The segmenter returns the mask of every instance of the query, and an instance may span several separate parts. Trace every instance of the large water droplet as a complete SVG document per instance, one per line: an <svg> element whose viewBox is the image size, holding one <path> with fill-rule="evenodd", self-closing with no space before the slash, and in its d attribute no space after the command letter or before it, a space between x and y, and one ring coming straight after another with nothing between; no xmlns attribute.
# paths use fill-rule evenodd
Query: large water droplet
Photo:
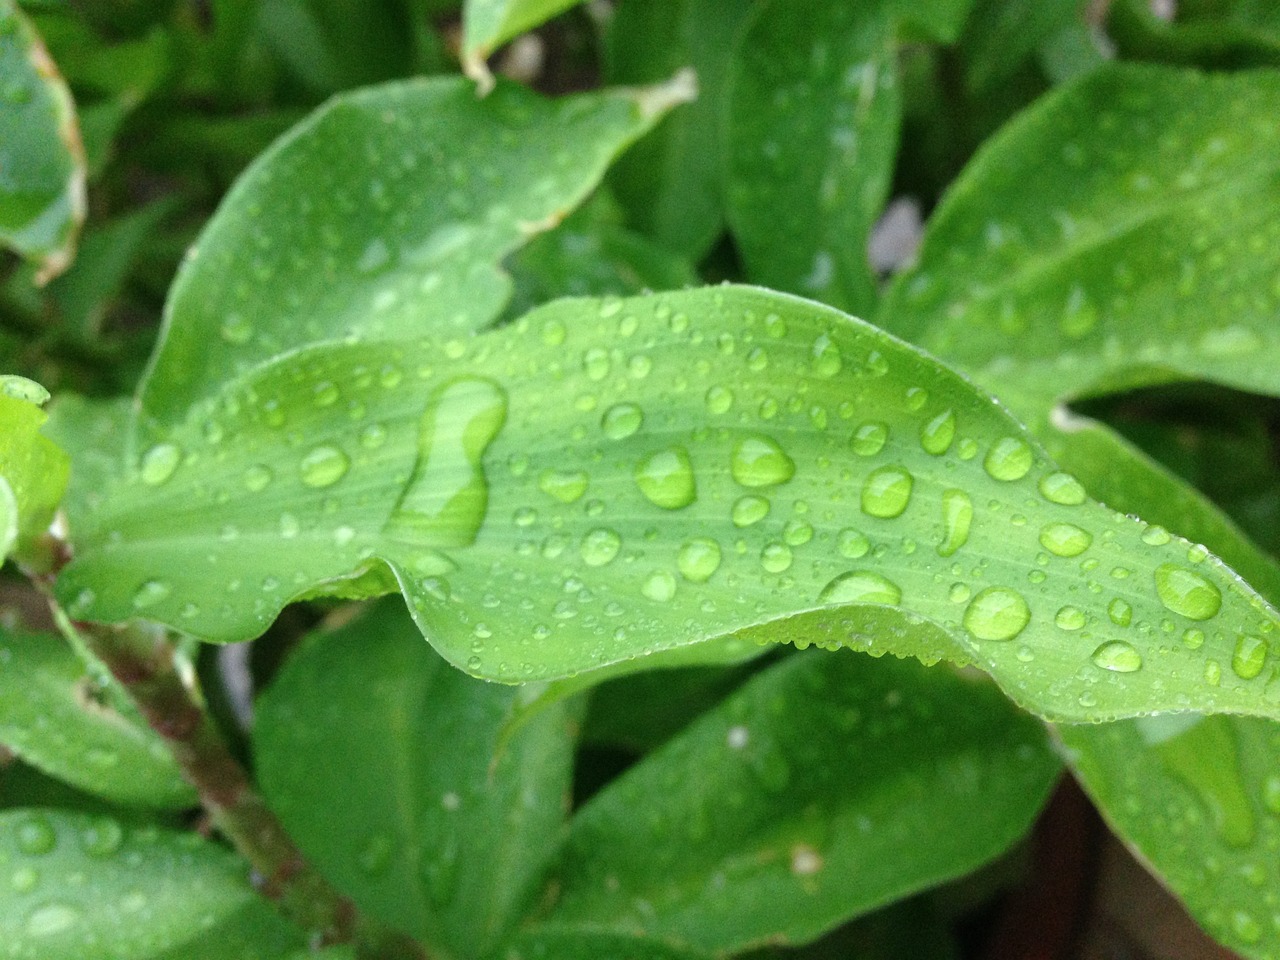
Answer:
<svg viewBox="0 0 1280 960"><path fill-rule="evenodd" d="M984 459L984 468L993 479L1004 482L1011 482L1020 479L1029 472L1034 462L1034 454L1031 447L1021 438L1005 436L992 445Z"/></svg>
<svg viewBox="0 0 1280 960"><path fill-rule="evenodd" d="M1140 653L1131 645L1123 641L1110 641L1099 646L1091 656L1093 663L1105 670L1121 673L1130 673L1139 670L1142 665L1142 659Z"/></svg>
<svg viewBox="0 0 1280 960"><path fill-rule="evenodd" d="M1043 477L1039 482L1038 487L1042 495L1051 502L1061 505L1070 506L1079 505L1085 502L1087 495L1085 489L1074 476L1064 472L1054 472Z"/></svg>
<svg viewBox="0 0 1280 960"><path fill-rule="evenodd" d="M940 556L948 557L957 552L968 540L974 511L971 499L964 491L957 489L949 489L943 493L941 502L943 515L944 533L943 541L937 546L937 551Z"/></svg>
<svg viewBox="0 0 1280 960"><path fill-rule="evenodd" d="M869 457L878 454L884 447L887 441L889 432L888 426L884 422L872 421L860 425L854 432L851 443L852 448L858 456Z"/></svg>
<svg viewBox="0 0 1280 960"><path fill-rule="evenodd" d="M418 459L411 479L384 530L388 535L403 541L433 547L464 546L473 543L487 513L489 487L482 468L482 455L504 425L507 409L507 394L491 380L466 376L445 384L435 391L419 423Z"/></svg>
<svg viewBox="0 0 1280 960"><path fill-rule="evenodd" d="M835 604L840 603L859 603L896 605L900 602L902 594L898 585L878 574L868 571L851 571L836 576L823 588L819 595L819 602Z"/></svg>
<svg viewBox="0 0 1280 960"><path fill-rule="evenodd" d="M963 616L964 626L976 639L990 641L1005 641L1013 639L1026 627L1030 620L1030 610L1024 598L1017 592L1005 587L993 586L984 589L974 596Z"/></svg>
<svg viewBox="0 0 1280 960"><path fill-rule="evenodd" d="M889 465L878 468L870 473L864 483L861 494L861 508L864 513L877 518L890 519L901 515L906 509L910 499L914 481L912 476L905 468L895 465Z"/></svg>
<svg viewBox="0 0 1280 960"><path fill-rule="evenodd" d="M734 480L743 487L754 488L780 485L790 480L795 473L795 464L775 441L763 435L752 435L739 440L734 449L731 459L731 470Z"/></svg>
<svg viewBox="0 0 1280 960"><path fill-rule="evenodd" d="M1157 592L1162 603L1172 612L1197 621L1210 619L1219 611L1221 604L1221 594L1217 587L1198 574L1173 564L1165 563L1158 567L1154 574Z"/></svg>
<svg viewBox="0 0 1280 960"><path fill-rule="evenodd" d="M161 485L170 479L180 463L183 453L180 447L171 443L162 443L151 448L143 455L140 467L140 475L143 483L152 486Z"/></svg>
<svg viewBox="0 0 1280 960"><path fill-rule="evenodd" d="M580 549L583 560L588 566L597 567L607 565L615 558L620 550L622 541L620 536L613 530L606 528L597 528L587 533L583 539Z"/></svg>
<svg viewBox="0 0 1280 960"><path fill-rule="evenodd" d="M919 437L922 448L928 453L935 456L940 456L948 450L954 438L956 430L956 420L952 410L947 409L924 424L921 428Z"/></svg>
<svg viewBox="0 0 1280 960"><path fill-rule="evenodd" d="M618 403L606 410L601 419L601 428L606 437L612 440L621 440L633 435L640 429L644 419L642 409L634 403Z"/></svg>
<svg viewBox="0 0 1280 960"><path fill-rule="evenodd" d="M1060 557L1075 557L1087 550L1092 542L1092 534L1070 523L1050 523L1041 528L1039 539L1041 545L1047 550Z"/></svg>
<svg viewBox="0 0 1280 960"><path fill-rule="evenodd" d="M1268 652L1268 646L1266 641L1260 637L1248 634L1241 634L1238 639L1233 654L1231 664L1234 671L1241 679L1248 680L1257 677L1263 670Z"/></svg>
<svg viewBox="0 0 1280 960"><path fill-rule="evenodd" d="M657 506L670 510L682 509L692 503L696 497L696 481L689 455L683 447L676 446L652 452L640 460L635 469L634 476L637 486L647 499Z"/></svg>
<svg viewBox="0 0 1280 960"><path fill-rule="evenodd" d="M324 488L337 483L348 471L350 464L349 458L342 450L330 445L321 445L311 450L300 462L299 466L302 483L311 488Z"/></svg>
<svg viewBox="0 0 1280 960"><path fill-rule="evenodd" d="M132 598L133 607L140 610L148 608L165 600L171 594L171 588L169 584L160 580L148 580L139 586Z"/></svg>
<svg viewBox="0 0 1280 960"><path fill-rule="evenodd" d="M678 557L677 566L682 576L691 582L702 583L710 579L719 567L722 557L721 547L715 540L708 538L696 538L687 542L681 547Z"/></svg>
<svg viewBox="0 0 1280 960"><path fill-rule="evenodd" d="M550 469L543 472L539 479L539 488L548 495L566 504L576 502L587 490L589 479L585 471L577 470L566 471Z"/></svg>

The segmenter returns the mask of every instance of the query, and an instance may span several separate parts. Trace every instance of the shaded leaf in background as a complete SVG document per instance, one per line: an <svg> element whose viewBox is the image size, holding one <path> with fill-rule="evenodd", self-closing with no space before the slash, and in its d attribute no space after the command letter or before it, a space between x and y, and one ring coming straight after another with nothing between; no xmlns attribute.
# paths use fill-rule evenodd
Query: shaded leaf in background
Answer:
<svg viewBox="0 0 1280 960"><path fill-rule="evenodd" d="M493 80L484 61L501 45L569 8L578 4L582 0L467 0L463 5L463 32L461 58L464 71L477 80L484 91L492 87Z"/></svg>
<svg viewBox="0 0 1280 960"><path fill-rule="evenodd" d="M983 92L1009 80L1038 49L1057 33L1083 20L1085 4L1080 0L975 0L972 12L960 37L960 45L965 54L965 83L972 92Z"/></svg>
<svg viewBox="0 0 1280 960"><path fill-rule="evenodd" d="M45 282L68 268L74 255L76 237L86 213L84 159L71 96L31 24L13 0L0 0L0 242L39 264L38 281Z"/></svg>
<svg viewBox="0 0 1280 960"><path fill-rule="evenodd" d="M371 915L455 956L479 956L496 945L539 895L542 876L557 847L567 806L573 754L569 725L574 713L566 705L547 709L498 749L498 739L519 690L480 682L454 669L425 645L399 599L389 599L338 631L314 635L294 653L259 705L254 737L263 792L301 848L329 878Z"/></svg>
<svg viewBox="0 0 1280 960"><path fill-rule="evenodd" d="M1038 724L1012 707L992 685L889 657L880 661L808 653L771 667L597 794L574 816L566 857L558 872L562 893L543 921L548 929L614 930L723 954L770 943L805 943L850 917L972 869L1003 851L1027 829L1060 769Z"/></svg>
<svg viewBox="0 0 1280 960"><path fill-rule="evenodd" d="M631 299L557 301L506 327L465 340L329 345L298 352L228 385L214 410L199 406L114 486L56 587L71 616L113 622L142 615L211 641L257 636L288 601L365 573L381 580L361 590L403 590L421 630L449 660L476 675L513 682L559 677L728 634L978 663L1018 702L1050 718L1099 720L1166 708L1277 715L1280 704L1264 694L1276 669L1271 656L1229 670L1236 649L1265 642L1277 629L1276 611L1204 549L1093 502L1037 448L1017 422L949 369L871 326L817 304L754 288L721 287Z"/></svg>

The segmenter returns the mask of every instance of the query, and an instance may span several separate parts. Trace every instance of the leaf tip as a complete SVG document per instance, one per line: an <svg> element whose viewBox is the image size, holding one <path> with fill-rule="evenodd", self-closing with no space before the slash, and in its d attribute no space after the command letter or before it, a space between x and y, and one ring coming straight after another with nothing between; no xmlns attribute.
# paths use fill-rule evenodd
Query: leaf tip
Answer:
<svg viewBox="0 0 1280 960"><path fill-rule="evenodd" d="M676 106L695 101L699 94L698 78L695 70L690 67L684 67L677 71L668 82L640 89L634 97L644 119L648 119L660 116Z"/></svg>

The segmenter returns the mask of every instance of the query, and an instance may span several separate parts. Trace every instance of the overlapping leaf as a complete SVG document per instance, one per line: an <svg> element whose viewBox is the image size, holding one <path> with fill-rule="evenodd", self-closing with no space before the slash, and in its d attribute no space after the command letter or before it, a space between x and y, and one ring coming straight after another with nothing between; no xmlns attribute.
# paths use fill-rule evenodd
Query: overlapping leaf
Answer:
<svg viewBox="0 0 1280 960"><path fill-rule="evenodd" d="M485 88L493 83L483 61L502 44L578 3L582 0L466 0L463 9L463 26L462 57L464 69L471 75L479 78Z"/></svg>
<svg viewBox="0 0 1280 960"><path fill-rule="evenodd" d="M49 395L40 385L20 377L0 376L0 562L12 551L20 557L36 549L34 542L48 526L66 485L69 467L66 455L39 430L47 418L40 406Z"/></svg>

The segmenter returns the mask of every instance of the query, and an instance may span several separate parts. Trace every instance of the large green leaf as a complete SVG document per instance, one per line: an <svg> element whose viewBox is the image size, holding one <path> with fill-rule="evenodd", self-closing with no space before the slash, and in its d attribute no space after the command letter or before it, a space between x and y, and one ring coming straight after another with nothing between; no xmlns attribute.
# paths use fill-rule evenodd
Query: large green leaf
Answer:
<svg viewBox="0 0 1280 960"><path fill-rule="evenodd" d="M39 431L47 417L40 407L49 394L39 385L20 377L0 375L0 563L11 551L21 558L32 559L38 548L35 541L47 529L67 483L69 469L66 454Z"/></svg>
<svg viewBox="0 0 1280 960"><path fill-rule="evenodd" d="M32 25L13 0L0 0L0 163L0 243L39 263L38 279L43 282L66 270L74 254L76 236L85 216L85 164L71 96Z"/></svg>
<svg viewBox="0 0 1280 960"><path fill-rule="evenodd" d="M770 943L804 943L850 917L970 870L1001 852L1027 829L1060 769L1039 724L1014 709L993 686L941 669L930 670L910 662L824 656L813 652L792 657L767 670L592 798L574 817L567 854L558 874L562 893L543 922L551 929L615 930L724 954Z"/></svg>
<svg viewBox="0 0 1280 960"><path fill-rule="evenodd" d="M463 7L462 63L467 73L479 79L484 90L493 83L484 61L491 53L507 41L581 2L581 0L466 0Z"/></svg>
<svg viewBox="0 0 1280 960"><path fill-rule="evenodd" d="M1280 957L1280 924L1276 912L1276 892L1280 884L1275 852L1280 846L1280 729L1275 722L1246 718L1186 714L1138 719L1093 727L1059 727L1075 772L1116 831L1157 871L1203 926L1220 941L1246 957L1267 960Z"/></svg>
<svg viewBox="0 0 1280 960"><path fill-rule="evenodd" d="M684 94L675 88L593 94L548 101L514 85L503 85L482 101L465 79L413 80L339 95L261 156L237 183L192 250L170 291L162 340L140 392L145 423L170 427L182 419L193 402L216 394L225 381L289 351L327 341L408 338L430 331L471 331L493 320L509 296L510 282L497 264L526 239L555 225L594 185L611 159Z"/></svg>
<svg viewBox="0 0 1280 960"><path fill-rule="evenodd" d="M56 587L74 617L109 621L147 616L212 641L242 640L260 633L288 600L317 591L343 592L341 579L368 572L358 592L401 588L421 629L446 657L474 674L510 681L557 677L728 634L976 662L1019 702L1051 718L1102 719L1171 708L1278 715L1267 643L1277 626L1277 612L1206 550L1088 500L1075 479L1060 474L1014 419L946 367L867 324L816 304L758 289L725 287L625 300L560 300L507 327L467 339L328 345L290 355L228 385L216 406L199 406L111 490ZM1261 656L1238 671L1205 672L1245 647Z"/></svg>
<svg viewBox="0 0 1280 960"><path fill-rule="evenodd" d="M120 804L164 808L190 807L195 803L195 793L183 779L165 743L134 710L122 714L116 707L118 698L106 703L94 679L87 674L77 655L57 636L26 634L0 629L0 743L29 763L66 782Z"/></svg>
<svg viewBox="0 0 1280 960"><path fill-rule="evenodd" d="M333 882L373 916L455 956L480 956L493 947L539 894L542 876L560 841L572 767L571 710L564 706L544 711L497 750L499 736L519 691L471 679L442 660L424 643L399 601L384 601L363 617L335 631L313 635L292 657L260 703L254 731L257 763L265 795L301 848Z"/></svg>
<svg viewBox="0 0 1280 960"><path fill-rule="evenodd" d="M0 811L0 868L8 879L5 895L0 898L0 942L9 960L255 960L291 960L306 943L249 885L248 868L235 856L193 834L125 825L106 817L35 809Z"/></svg>
<svg viewBox="0 0 1280 960"><path fill-rule="evenodd" d="M895 27L889 3L767 1L757 11L738 43L731 66L728 99L726 202L730 225L751 279L767 286L803 294L853 312L870 311L876 300L876 281L867 259L866 240L890 187L900 120Z"/></svg>

